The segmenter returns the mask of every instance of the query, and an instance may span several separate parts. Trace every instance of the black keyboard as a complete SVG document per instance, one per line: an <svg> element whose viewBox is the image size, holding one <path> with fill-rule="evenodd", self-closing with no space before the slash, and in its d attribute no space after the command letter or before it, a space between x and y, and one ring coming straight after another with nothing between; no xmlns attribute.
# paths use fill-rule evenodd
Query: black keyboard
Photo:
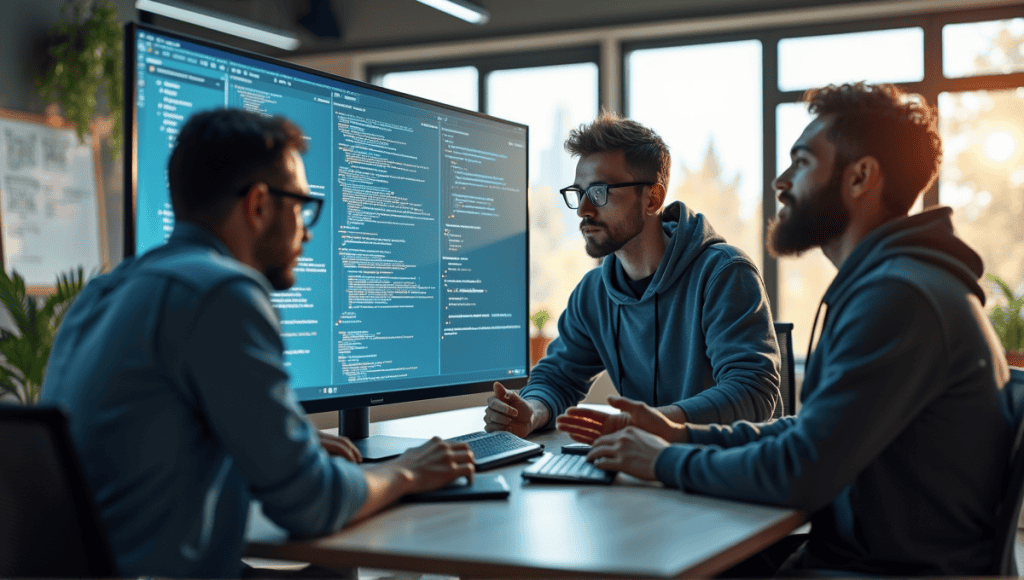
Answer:
<svg viewBox="0 0 1024 580"><path fill-rule="evenodd" d="M586 457L581 455L554 454L546 453L542 457L522 472L522 478L533 481L611 484L614 480L617 473L596 468L586 461Z"/></svg>
<svg viewBox="0 0 1024 580"><path fill-rule="evenodd" d="M481 471L518 461L543 453L543 445L525 440L510 433L502 431L491 433L477 432L448 439L449 442L467 442L474 454L476 470Z"/></svg>

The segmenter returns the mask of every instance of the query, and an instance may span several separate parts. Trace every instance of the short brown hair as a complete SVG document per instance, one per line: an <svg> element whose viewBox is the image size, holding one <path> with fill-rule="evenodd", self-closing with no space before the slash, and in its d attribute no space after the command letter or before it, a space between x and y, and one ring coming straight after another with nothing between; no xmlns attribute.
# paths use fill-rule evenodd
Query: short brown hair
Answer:
<svg viewBox="0 0 1024 580"><path fill-rule="evenodd" d="M816 116L830 115L833 119L827 136L837 148L837 161L842 160L840 167L868 154L878 160L884 177L883 205L892 212L900 215L908 212L920 194L931 186L937 176L942 155L941 139L938 133L936 110L920 97L914 98L895 86L887 84L868 84L860 82L851 84L833 85L808 91L804 96L810 112Z"/></svg>
<svg viewBox="0 0 1024 580"><path fill-rule="evenodd" d="M626 163L636 179L657 182L667 189L671 162L668 146L654 131L634 121L606 111L601 113L598 118L589 125L584 124L572 130L564 145L567 152L576 156L581 156L612 151L623 151Z"/></svg>
<svg viewBox="0 0 1024 580"><path fill-rule="evenodd" d="M194 114L185 124L178 135L168 165L169 188L176 219L215 224L223 220L243 189L256 182L272 182L280 177L287 152L293 150L304 153L306 146L302 131L293 123L283 117L271 117L240 109L215 109Z"/></svg>

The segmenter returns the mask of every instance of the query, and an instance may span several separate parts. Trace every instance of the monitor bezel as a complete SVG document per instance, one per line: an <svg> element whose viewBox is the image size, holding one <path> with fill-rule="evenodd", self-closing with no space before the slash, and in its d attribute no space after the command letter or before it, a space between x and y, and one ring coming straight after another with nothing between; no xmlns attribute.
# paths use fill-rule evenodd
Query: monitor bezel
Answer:
<svg viewBox="0 0 1024 580"><path fill-rule="evenodd" d="M341 83L346 83L369 90L394 96L522 129L526 136L524 179L528 189L524 192L526 208L524 229L526 250L522 277L526 300L525 311L529 314L529 266L530 262L529 227L529 129L527 125L423 98L333 74L268 56L138 22L127 22L124 27L124 171L124 258L135 256L138 171L137 158L137 124L135 39L139 30L202 46ZM508 388L517 389L526 385L530 370L529 323L527 319L525 340L523 345L525 377L489 379L482 381L425 387L414 387L397 391L362 394L340 395L310 400L298 400L307 413L338 411L488 392L496 380ZM321 385L327 387L340 385Z"/></svg>

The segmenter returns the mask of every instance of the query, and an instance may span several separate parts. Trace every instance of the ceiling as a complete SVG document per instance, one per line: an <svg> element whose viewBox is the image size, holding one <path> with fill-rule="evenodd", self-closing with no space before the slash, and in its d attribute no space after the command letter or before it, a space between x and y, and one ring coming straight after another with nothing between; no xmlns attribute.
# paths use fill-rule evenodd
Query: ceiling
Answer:
<svg viewBox="0 0 1024 580"><path fill-rule="evenodd" d="M884 2L888 0L715 0L473 0L490 12L490 22L481 26L467 23L413 0L179 0L183 4L188 3L207 9L293 32L301 39L302 45L293 55L393 47L595 27L736 14L755 11L759 12L848 3ZM271 55L282 56L284 51L150 14L149 22L160 27Z"/></svg>

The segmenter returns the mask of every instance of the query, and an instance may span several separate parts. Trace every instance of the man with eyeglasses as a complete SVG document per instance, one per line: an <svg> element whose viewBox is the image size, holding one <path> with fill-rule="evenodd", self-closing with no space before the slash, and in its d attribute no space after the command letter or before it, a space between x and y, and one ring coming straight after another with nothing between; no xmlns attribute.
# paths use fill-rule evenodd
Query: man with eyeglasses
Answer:
<svg viewBox="0 0 1024 580"><path fill-rule="evenodd" d="M244 535L251 500L261 501L264 514L295 536L325 534L386 507L406 493L436 490L459 476L473 477L473 458L468 446L434 439L391 462L362 469L358 451L347 439L319 434L308 421L292 394L284 361L280 322L270 300L270 291L287 289L296 282L293 270L319 216L323 199L310 195L301 154L305 147L303 134L291 121L240 110L224 109L195 114L182 128L169 162L168 175L176 222L168 243L122 263L113 272L90 281L67 314L53 347L41 402L62 406L122 576L237 577L243 572Z"/></svg>
<svg viewBox="0 0 1024 580"><path fill-rule="evenodd" d="M496 382L484 416L487 431L506 430L523 437L536 429L554 427L555 418L585 397L595 376L606 369L619 394L648 403L676 421L705 424L739 420L768 421L779 401L780 358L767 297L756 266L745 254L718 235L704 217L677 201L665 207L671 158L666 144L655 132L633 121L606 112L591 124L572 131L564 147L579 159L574 184L560 191L568 207L577 211L587 254L604 262L586 275L573 292L558 324L559 335L531 373L527 386L517 393Z"/></svg>

